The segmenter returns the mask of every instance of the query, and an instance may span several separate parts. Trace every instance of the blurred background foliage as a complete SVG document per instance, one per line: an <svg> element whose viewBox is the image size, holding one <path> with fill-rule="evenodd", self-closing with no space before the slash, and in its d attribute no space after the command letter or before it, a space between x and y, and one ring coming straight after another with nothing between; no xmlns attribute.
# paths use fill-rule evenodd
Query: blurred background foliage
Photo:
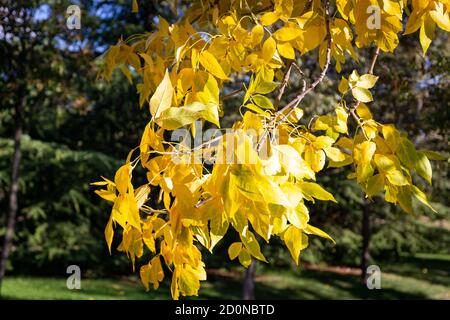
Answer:
<svg viewBox="0 0 450 320"><path fill-rule="evenodd" d="M139 14L131 14L131 1L33 1L3 1L1 6L0 56L0 240L4 235L9 189L14 126L13 111L17 98L13 93L18 86L24 86L24 133L20 171L19 210L13 248L8 267L8 274L64 275L68 264L77 264L95 276L129 274L132 266L122 254L109 255L103 233L111 208L97 198L89 184L101 175L111 178L129 150L137 145L145 125L149 120L148 108L139 109L137 93L122 74L116 73L109 84L95 79L100 62L97 57L121 37L153 30L160 15L172 23L178 18L169 1L141 1ZM395 54L382 54L374 72L381 77L374 91L373 111L380 122L394 123L411 137L418 147L438 151L448 158L450 149L448 144L450 101L450 43L448 35L439 32L427 56L422 57L417 35L402 37ZM432 202L438 214L418 206L415 215L409 215L377 198L369 204L371 228L370 254L374 262L391 261L420 252L450 254L450 240L449 161L434 162ZM312 224L325 230L337 240L336 247L316 237L300 258L306 263L357 266L360 262L362 241L361 225L364 202L361 192L354 182L346 179L347 172L336 168L319 177L320 182L335 194L339 204L318 203L311 208ZM329 71L327 81L303 103L307 122L310 115L330 113L339 97L337 87L340 75ZM265 254L274 267L294 267L286 249L273 238L271 246L264 246ZM214 256L204 251L207 265L212 268L237 266L226 257L226 249L235 236L231 232L218 247ZM65 12L69 4L79 4L82 10L81 30L67 30ZM11 15L17 6L24 6L31 17L23 28L14 25ZM227 100L225 123L238 116L239 98ZM304 56L299 62L308 76L317 71L316 58ZM354 67L364 70L372 52L360 52L360 65L345 65L342 74L348 74ZM292 97L302 84L294 78L284 99ZM178 1L178 13L182 12L190 1Z"/></svg>

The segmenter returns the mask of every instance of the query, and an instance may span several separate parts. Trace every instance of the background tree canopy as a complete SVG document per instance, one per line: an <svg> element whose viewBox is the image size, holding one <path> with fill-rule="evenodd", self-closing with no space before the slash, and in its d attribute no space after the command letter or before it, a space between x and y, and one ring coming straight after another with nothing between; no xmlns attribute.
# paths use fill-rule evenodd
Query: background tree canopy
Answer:
<svg viewBox="0 0 450 320"><path fill-rule="evenodd" d="M23 130L19 182L18 208L13 245L7 270L10 275L26 275L65 276L67 265L78 264L92 276L116 276L130 273L131 265L126 258L116 254L110 255L103 239L104 227L109 217L110 207L97 197L89 183L98 180L100 174L112 177L131 149L136 147L149 120L148 108L139 109L139 98L135 88L122 73L115 71L110 81L97 80L97 74L103 65L97 58L120 38L157 29L161 17L173 24L190 5L190 1L140 1L138 13L131 13L131 1L75 1L82 9L81 30L68 30L65 25L68 1L3 1L0 8L0 239L5 235L11 179L11 160L14 152L15 108L17 104L23 105ZM438 29L426 56L422 55L418 33L400 37L400 43L394 53L382 53L377 64L377 75L383 80L372 91L374 102L371 108L375 118L384 123L394 123L398 129L406 132L417 148L437 151L449 158L448 148L450 89L450 35ZM414 214L402 214L398 208L376 198L370 206L370 261L378 263L397 261L403 257L425 252L450 255L449 161L433 162L433 184L430 202L438 213L417 206ZM317 181L335 195L339 204L318 202L311 207L311 224L327 231L337 241L336 245L317 239L311 239L309 248L302 253L302 261L312 264L359 266L363 247L362 219L366 204L363 199L363 194L354 181L346 179L346 172L337 168L330 174L318 174ZM305 97L301 104L306 117L316 114L323 115L332 112L340 97L337 90L341 76L369 63L373 53L360 51L359 63L350 61L343 65L341 73L330 70L322 85L317 87L314 95ZM229 232L211 255L204 251L207 266L214 270L225 267L232 270L239 268L236 262L225 262L229 245L237 240L235 234ZM263 253L274 265L284 268L296 268L281 242L273 239L270 246L263 247ZM231 97L227 102L223 126L227 126L239 118L240 99ZM317 72L317 52L302 56L302 69L307 79ZM302 88L301 78L294 79L286 89L282 104L289 102Z"/></svg>

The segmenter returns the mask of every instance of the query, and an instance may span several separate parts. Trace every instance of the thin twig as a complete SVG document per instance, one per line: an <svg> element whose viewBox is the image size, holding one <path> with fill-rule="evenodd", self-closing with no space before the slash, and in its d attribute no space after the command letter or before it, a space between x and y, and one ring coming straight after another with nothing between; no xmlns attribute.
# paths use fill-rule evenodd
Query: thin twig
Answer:
<svg viewBox="0 0 450 320"><path fill-rule="evenodd" d="M243 91L244 90L242 87L238 89L233 91L228 94L227 94L220 98L224 101L225 100L227 100L233 97Z"/></svg>
<svg viewBox="0 0 450 320"><path fill-rule="evenodd" d="M325 17L326 33L327 41L326 62L324 68L317 79L305 90L304 90L298 95L289 103L280 110L276 112L273 120L275 126L280 123L281 123L287 119L293 110L297 107L307 94L314 90L324 79L330 64L331 60L331 36L329 23L329 19L328 2L325 8ZM266 129L259 140L257 148L258 153L262 149L263 144L269 133L270 132ZM277 119L280 115L284 115L281 119ZM286 114L283 113L287 110Z"/></svg>
<svg viewBox="0 0 450 320"><path fill-rule="evenodd" d="M306 80L305 79L304 74L300 67L301 66L299 66L295 63L293 63L293 65L297 70L299 73L301 77L302 83L302 91L300 92L304 92L306 90L307 84Z"/></svg>
<svg viewBox="0 0 450 320"><path fill-rule="evenodd" d="M372 59L372 61L370 67L368 71L368 74L373 74L374 68L380 52L380 48L378 46L376 50L376 51Z"/></svg>
<svg viewBox="0 0 450 320"><path fill-rule="evenodd" d="M284 75L281 85L279 87L278 93L274 104L276 109L277 109L281 101L281 99L283 95L289 81L290 76L292 67L294 63L291 60L288 65L287 70Z"/></svg>
<svg viewBox="0 0 450 320"><path fill-rule="evenodd" d="M331 35L329 25L329 19L328 8L326 8L326 19L325 24L326 22L327 41L326 62L324 68L318 78L305 90L301 93L293 100L279 111L278 110L277 115L281 115L286 111L290 109L295 109L307 94L314 90L317 86L317 85L321 83L325 77L331 61ZM288 113L282 118L281 122L290 115Z"/></svg>

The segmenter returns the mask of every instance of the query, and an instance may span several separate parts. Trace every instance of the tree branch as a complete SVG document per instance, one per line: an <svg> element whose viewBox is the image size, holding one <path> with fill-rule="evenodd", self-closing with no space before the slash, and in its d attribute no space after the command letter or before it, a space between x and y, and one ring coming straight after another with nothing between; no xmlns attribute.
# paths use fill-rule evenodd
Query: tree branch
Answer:
<svg viewBox="0 0 450 320"><path fill-rule="evenodd" d="M245 89L242 87L233 91L228 94L227 94L220 98L224 101L232 98L236 95L243 91Z"/></svg>
<svg viewBox="0 0 450 320"><path fill-rule="evenodd" d="M368 74L373 74L374 68L378 58L380 52L380 48L378 46L376 50L376 51L372 59L372 61L370 67L368 71Z"/></svg>
<svg viewBox="0 0 450 320"><path fill-rule="evenodd" d="M298 95L289 103L280 110L276 112L272 121L275 126L287 119L293 110L297 107L307 94L314 90L324 79L329 67L331 60L331 36L329 22L329 15L328 2L325 8L325 21L327 42L326 61L323 69L318 78L306 89L304 88L300 94ZM257 151L260 152L263 144L269 133L269 132L266 128L258 142ZM281 119L277 118L282 115ZM285 114L286 110L288 112Z"/></svg>
<svg viewBox="0 0 450 320"><path fill-rule="evenodd" d="M289 80L292 67L294 63L293 64L293 61L289 62L287 70L284 76L277 95L274 105L276 109L277 109L281 101L281 99L287 86Z"/></svg>

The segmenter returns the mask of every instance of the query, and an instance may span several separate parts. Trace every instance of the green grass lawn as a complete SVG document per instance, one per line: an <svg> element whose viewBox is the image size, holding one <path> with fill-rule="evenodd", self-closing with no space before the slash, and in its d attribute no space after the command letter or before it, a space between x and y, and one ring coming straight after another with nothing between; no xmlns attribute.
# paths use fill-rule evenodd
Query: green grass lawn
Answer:
<svg viewBox="0 0 450 320"><path fill-rule="evenodd" d="M297 270L274 270L259 268L256 280L256 297L264 299L450 299L450 256L419 255L413 258L405 258L401 262L393 264L381 264L382 277L380 290L370 290L361 284L358 275L353 272L347 273L345 268L325 268L321 269L301 268ZM146 292L137 278L103 279L81 279L81 290L67 290L65 278L7 277L4 282L2 291L4 299L170 299L169 282L164 282L159 290ZM231 271L221 270L212 270L208 276L208 281L203 283L198 299L240 299L242 290L242 272L238 270Z"/></svg>

